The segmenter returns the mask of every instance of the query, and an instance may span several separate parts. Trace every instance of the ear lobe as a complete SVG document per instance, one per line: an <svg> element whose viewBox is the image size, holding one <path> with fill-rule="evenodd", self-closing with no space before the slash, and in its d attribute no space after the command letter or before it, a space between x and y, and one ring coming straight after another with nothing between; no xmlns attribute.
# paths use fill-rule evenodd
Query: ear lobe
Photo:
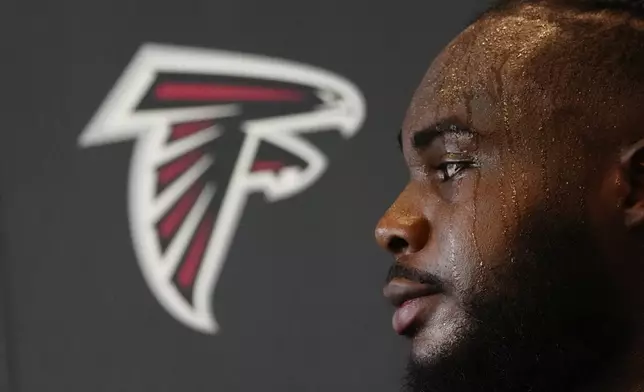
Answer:
<svg viewBox="0 0 644 392"><path fill-rule="evenodd" d="M624 203L625 213L625 223L627 227L632 228L644 226L644 141L640 141L626 156L624 161L625 177L628 182L629 188L629 193Z"/></svg>

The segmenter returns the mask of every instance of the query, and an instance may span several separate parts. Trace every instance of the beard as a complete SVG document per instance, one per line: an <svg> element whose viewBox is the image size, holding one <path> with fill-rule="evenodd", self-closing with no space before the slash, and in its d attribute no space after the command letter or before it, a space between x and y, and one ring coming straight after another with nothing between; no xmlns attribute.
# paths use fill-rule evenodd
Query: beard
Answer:
<svg viewBox="0 0 644 392"><path fill-rule="evenodd" d="M632 343L635 335L634 323L628 316L626 297L610 277L610 271L590 235L577 225L566 225L559 222L559 226L535 223L530 231L531 235L518 240L513 249L533 249L522 252L515 263L506 263L492 272L495 289L477 290L477 294L457 293L466 320L459 336L454 337L449 347L438 351L430 357L412 357L408 364L403 390L407 392L501 392L520 391L541 392L574 391L601 378Z"/></svg>

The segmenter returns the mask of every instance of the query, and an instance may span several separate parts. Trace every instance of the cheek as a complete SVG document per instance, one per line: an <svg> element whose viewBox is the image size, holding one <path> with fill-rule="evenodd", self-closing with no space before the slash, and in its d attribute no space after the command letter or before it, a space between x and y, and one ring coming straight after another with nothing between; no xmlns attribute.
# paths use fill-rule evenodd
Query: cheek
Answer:
<svg viewBox="0 0 644 392"><path fill-rule="evenodd" d="M473 170L460 178L451 191L449 202L445 200L441 203L439 225L436 233L439 251L442 257L443 269L448 271L456 290L463 292L479 292L489 289L497 268L510 266L519 260L522 251L513 248L524 231L524 224L531 220L531 214L547 200L539 172L527 166L513 168L520 174L510 182L508 168L502 168L498 159L492 159L483 164L481 168Z"/></svg>
<svg viewBox="0 0 644 392"><path fill-rule="evenodd" d="M469 291L481 283L487 262L486 251L490 244L503 244L503 230L501 226L494 224L499 222L493 218L498 207L493 199L492 203L482 202L482 196L489 192L481 180L481 174L479 170L474 169L452 182L451 186L442 186L440 191L442 198L440 206L435 213L434 219L436 248L438 254L437 258L441 273L449 276L455 290L459 292Z"/></svg>
<svg viewBox="0 0 644 392"><path fill-rule="evenodd" d="M448 277L458 291L480 292L495 286L496 270L510 268L539 249L528 249L535 231L534 222L545 220L553 225L562 220L569 220L578 216L579 202L583 197L582 177L577 170L565 177L548 175L542 168L540 155L525 149L519 155L510 153L491 155L480 162L481 167L470 171L456 179L449 185L441 184L428 185L424 191L439 196L431 211L425 211L432 222L434 242L427 259L432 261L441 275Z"/></svg>

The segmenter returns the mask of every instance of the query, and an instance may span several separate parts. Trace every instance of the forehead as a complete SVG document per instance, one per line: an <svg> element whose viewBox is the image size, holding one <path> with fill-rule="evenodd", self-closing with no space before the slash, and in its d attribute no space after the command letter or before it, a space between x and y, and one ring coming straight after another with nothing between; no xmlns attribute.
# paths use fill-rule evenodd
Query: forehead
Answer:
<svg viewBox="0 0 644 392"><path fill-rule="evenodd" d="M457 117L462 122L472 126L473 112L491 110L508 95L512 95L515 100L521 99L511 91L526 91L532 81L527 69L534 66L535 60L540 54L543 48L556 41L562 30L547 18L544 9L534 6L527 6L509 14L488 16L471 25L448 45L432 64L415 93L403 124L403 131L411 131L421 129L450 117ZM486 128L486 124L480 124L479 128ZM485 122L485 117L478 120Z"/></svg>

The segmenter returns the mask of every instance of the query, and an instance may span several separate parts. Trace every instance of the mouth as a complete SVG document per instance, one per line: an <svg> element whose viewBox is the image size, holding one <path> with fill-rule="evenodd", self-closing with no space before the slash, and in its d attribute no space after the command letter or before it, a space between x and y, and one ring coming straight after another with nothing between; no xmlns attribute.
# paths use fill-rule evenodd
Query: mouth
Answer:
<svg viewBox="0 0 644 392"><path fill-rule="evenodd" d="M434 284L420 283L402 279L392 279L385 287L383 291L385 296L396 308L392 321L393 328L397 334L406 336L413 337L424 320L431 311L438 303L438 295L443 291L440 287Z"/></svg>

